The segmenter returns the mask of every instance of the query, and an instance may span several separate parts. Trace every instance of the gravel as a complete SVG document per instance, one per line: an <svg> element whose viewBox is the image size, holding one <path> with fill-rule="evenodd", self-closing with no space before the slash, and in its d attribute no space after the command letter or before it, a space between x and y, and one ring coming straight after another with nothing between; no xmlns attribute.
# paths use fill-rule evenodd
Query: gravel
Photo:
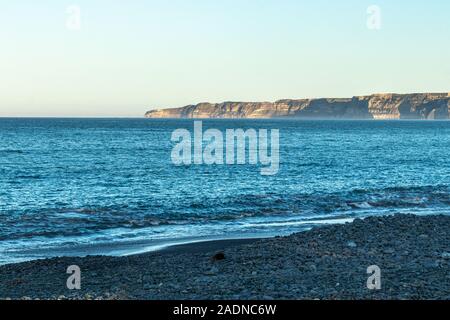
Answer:
<svg viewBox="0 0 450 320"><path fill-rule="evenodd" d="M270 239L214 242L181 246L175 249L126 257L113 257L57 258L0 266L0 299L115 299L150 299L154 300L177 299L264 299L431 299L450 300L450 215L432 216L397 215L385 217L372 217L347 224L326 226L289 236ZM69 290L66 286L68 275L66 271L69 265L78 265L81 269L81 290ZM374 265L381 269L381 290L369 290L367 286L368 277L367 268Z"/></svg>

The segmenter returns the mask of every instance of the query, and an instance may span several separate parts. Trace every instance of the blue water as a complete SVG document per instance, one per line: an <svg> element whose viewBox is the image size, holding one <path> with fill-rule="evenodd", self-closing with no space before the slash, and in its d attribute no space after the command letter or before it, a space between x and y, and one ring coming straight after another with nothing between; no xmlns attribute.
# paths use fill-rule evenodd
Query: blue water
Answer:
<svg viewBox="0 0 450 320"><path fill-rule="evenodd" d="M224 130L229 128L280 129L280 164L278 176L261 176L258 165L173 166L170 156L173 144L170 140L172 131L178 128L192 129L194 123L189 120L110 119L0 119L0 264L63 255L109 254L120 255L146 251L170 244L213 239L282 235L308 229L315 225L350 221L356 217L397 213L433 214L450 212L450 122L389 121L215 120L203 121L203 127Z"/></svg>

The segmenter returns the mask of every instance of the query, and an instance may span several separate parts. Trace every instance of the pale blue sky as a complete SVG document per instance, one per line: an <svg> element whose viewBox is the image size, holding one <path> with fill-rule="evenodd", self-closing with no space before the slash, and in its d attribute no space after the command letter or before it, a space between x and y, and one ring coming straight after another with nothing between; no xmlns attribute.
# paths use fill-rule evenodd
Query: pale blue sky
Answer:
<svg viewBox="0 0 450 320"><path fill-rule="evenodd" d="M380 92L450 92L450 2L446 0L410 1L320 0L183 0L72 0L0 0L0 116L142 116L149 108L174 107L206 101L272 101L283 98L326 97L343 97ZM74 4L81 8L81 31L72 31L66 28L66 7ZM367 7L376 4L383 10L381 30L376 31L367 29Z"/></svg>

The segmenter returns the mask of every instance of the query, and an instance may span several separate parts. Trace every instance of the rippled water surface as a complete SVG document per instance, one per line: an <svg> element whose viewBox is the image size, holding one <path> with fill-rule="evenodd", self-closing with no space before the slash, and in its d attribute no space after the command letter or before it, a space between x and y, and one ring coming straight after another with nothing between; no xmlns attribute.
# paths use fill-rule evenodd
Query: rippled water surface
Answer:
<svg viewBox="0 0 450 320"><path fill-rule="evenodd" d="M169 244L208 239L269 236L304 230L323 223L342 223L358 217L401 212L423 214L450 213L450 122L385 121L222 120L203 121L203 127L224 130L229 128L280 129L280 172L274 176L260 176L260 167L249 165L219 166L173 166L170 156L173 144L170 140L173 129L182 128L193 129L193 120L109 119L0 119L0 264L59 255L126 254L144 251Z"/></svg>

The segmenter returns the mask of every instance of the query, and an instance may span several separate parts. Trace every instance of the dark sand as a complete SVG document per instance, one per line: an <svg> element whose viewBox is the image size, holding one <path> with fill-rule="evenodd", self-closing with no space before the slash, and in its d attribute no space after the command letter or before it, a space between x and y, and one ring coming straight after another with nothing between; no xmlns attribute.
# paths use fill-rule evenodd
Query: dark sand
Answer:
<svg viewBox="0 0 450 320"><path fill-rule="evenodd" d="M374 217L344 225L325 226L291 236L268 239L229 240L205 242L171 247L162 251L124 257L57 258L0 266L0 299L441 299L450 300L450 216L425 216L399 215L388 217ZM82 270L81 290L67 290L66 285L67 275L66 270L69 265L78 265ZM381 290L368 290L367 285L367 267L377 264L381 269ZM225 259L217 261L211 258L219 251L223 252Z"/></svg>
<svg viewBox="0 0 450 320"><path fill-rule="evenodd" d="M193 243L189 243L180 245L176 245L165 248L158 253L162 254L193 254L209 252L218 252L223 250L229 248L246 244L250 244L262 240L261 238L252 238L248 239L237 239L221 240L205 241Z"/></svg>

